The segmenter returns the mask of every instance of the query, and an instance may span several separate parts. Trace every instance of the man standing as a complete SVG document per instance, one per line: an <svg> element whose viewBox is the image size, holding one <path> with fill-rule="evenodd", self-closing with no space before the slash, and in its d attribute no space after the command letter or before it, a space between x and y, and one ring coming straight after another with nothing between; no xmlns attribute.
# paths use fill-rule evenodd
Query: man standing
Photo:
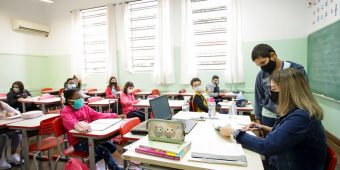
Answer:
<svg viewBox="0 0 340 170"><path fill-rule="evenodd" d="M274 124L277 117L276 110L278 102L278 93L271 90L270 82L269 78L272 73L279 70L289 68L294 68L299 70L305 75L306 79L308 79L305 71L303 66L293 62L287 61L282 61L277 57L276 53L272 47L266 44L258 44L253 48L252 55L252 60L257 66L261 67L261 71L257 75L255 86L255 96L254 107L255 117L257 122L267 126L273 127Z"/></svg>

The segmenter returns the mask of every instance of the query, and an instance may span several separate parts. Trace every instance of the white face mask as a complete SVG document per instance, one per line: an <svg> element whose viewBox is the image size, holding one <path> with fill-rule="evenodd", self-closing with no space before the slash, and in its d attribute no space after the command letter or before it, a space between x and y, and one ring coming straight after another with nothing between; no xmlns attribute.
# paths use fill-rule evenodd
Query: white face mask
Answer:
<svg viewBox="0 0 340 170"><path fill-rule="evenodd" d="M76 88L76 84L67 84L67 87L68 89L72 89Z"/></svg>
<svg viewBox="0 0 340 170"><path fill-rule="evenodd" d="M117 81L116 80L112 80L111 83L116 83Z"/></svg>
<svg viewBox="0 0 340 170"><path fill-rule="evenodd" d="M127 91L130 95L133 91L133 89L128 89Z"/></svg>
<svg viewBox="0 0 340 170"><path fill-rule="evenodd" d="M203 92L205 90L202 85L200 85L195 87L194 86L194 90L198 92Z"/></svg>

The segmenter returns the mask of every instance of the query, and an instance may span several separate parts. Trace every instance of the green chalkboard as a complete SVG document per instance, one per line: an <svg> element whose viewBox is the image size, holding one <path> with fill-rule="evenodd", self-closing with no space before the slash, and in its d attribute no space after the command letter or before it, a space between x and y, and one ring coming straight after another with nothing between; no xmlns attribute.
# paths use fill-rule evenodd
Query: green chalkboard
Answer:
<svg viewBox="0 0 340 170"><path fill-rule="evenodd" d="M310 85L313 92L327 96L340 101L340 20L308 36L308 57L307 59L308 67L307 67Z"/></svg>

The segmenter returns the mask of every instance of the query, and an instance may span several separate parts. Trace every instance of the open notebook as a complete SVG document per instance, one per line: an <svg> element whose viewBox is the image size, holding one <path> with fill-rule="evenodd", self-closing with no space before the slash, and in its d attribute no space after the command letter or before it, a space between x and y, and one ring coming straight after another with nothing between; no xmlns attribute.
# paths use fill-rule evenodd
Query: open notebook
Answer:
<svg viewBox="0 0 340 170"><path fill-rule="evenodd" d="M121 119L100 119L96 120L90 123L91 129L93 131L102 131L116 124L121 121L123 120Z"/></svg>

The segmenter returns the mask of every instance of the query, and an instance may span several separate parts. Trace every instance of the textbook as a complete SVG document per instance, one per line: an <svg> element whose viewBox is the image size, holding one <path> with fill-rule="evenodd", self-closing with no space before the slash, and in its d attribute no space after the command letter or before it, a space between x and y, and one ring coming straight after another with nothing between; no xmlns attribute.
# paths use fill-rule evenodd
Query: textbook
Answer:
<svg viewBox="0 0 340 170"><path fill-rule="evenodd" d="M191 147L191 142L185 142L181 144L167 143L165 142L151 141L147 139L140 143L139 147L148 148L164 151L169 153L170 154L176 155L180 154L184 150Z"/></svg>
<svg viewBox="0 0 340 170"><path fill-rule="evenodd" d="M116 124L121 121L123 120L121 119L99 119L97 120L96 120L90 123L91 129L91 130L96 131L102 131Z"/></svg>
<svg viewBox="0 0 340 170"><path fill-rule="evenodd" d="M241 145L239 144L233 143L229 143L226 141L219 141L221 142L218 146L220 147L217 147L209 146L209 144L203 143L196 144L192 149L191 156L191 160L198 161L216 163L234 164L238 165L247 166L247 160L245 154Z"/></svg>

